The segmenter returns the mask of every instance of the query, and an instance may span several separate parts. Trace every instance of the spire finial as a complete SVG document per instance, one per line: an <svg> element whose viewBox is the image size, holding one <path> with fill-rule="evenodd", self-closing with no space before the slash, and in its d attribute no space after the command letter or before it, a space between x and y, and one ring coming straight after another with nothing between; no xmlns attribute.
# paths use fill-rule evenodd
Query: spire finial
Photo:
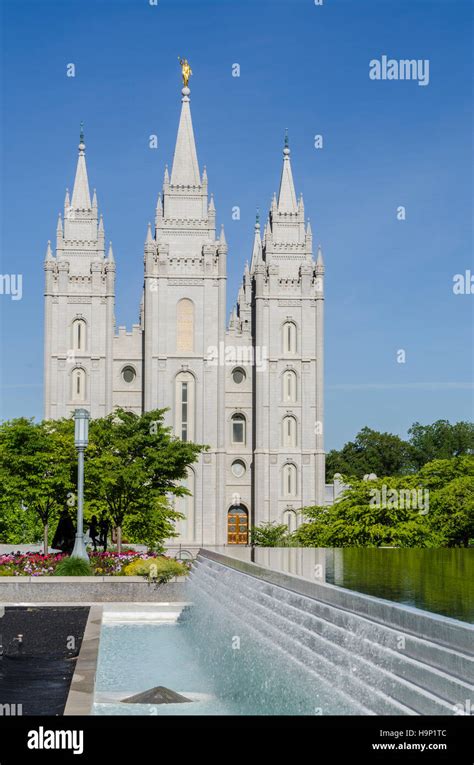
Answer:
<svg viewBox="0 0 474 765"><path fill-rule="evenodd" d="M79 150L79 154L83 156L85 149L84 128L84 124L81 120L80 127L80 133Z"/></svg>
<svg viewBox="0 0 474 765"><path fill-rule="evenodd" d="M224 228L224 224L222 222L221 227L221 232L220 230L219 244L221 245L226 245L226 241Z"/></svg>
<svg viewBox="0 0 474 765"><path fill-rule="evenodd" d="M257 207L256 211L255 226L255 230L259 230L260 228L260 219L259 208Z"/></svg>
<svg viewBox="0 0 474 765"><path fill-rule="evenodd" d="M145 243L148 244L153 242L153 238L152 233L151 224L149 221L147 229L147 234L146 238Z"/></svg>
<svg viewBox="0 0 474 765"><path fill-rule="evenodd" d="M186 89L188 86L189 78L193 73L189 64L188 60L186 58L182 59L179 55L178 57L181 67L183 84Z"/></svg>
<svg viewBox="0 0 474 765"><path fill-rule="evenodd" d="M181 67L182 76L183 84L182 93L183 97L182 101L189 101L190 89L188 85L189 81L189 77L193 74L192 70L188 61L186 58L182 59L179 55L178 57Z"/></svg>
<svg viewBox="0 0 474 765"><path fill-rule="evenodd" d="M288 128L285 128L284 147L284 152L283 152L285 156L289 155L290 153L289 145Z"/></svg>

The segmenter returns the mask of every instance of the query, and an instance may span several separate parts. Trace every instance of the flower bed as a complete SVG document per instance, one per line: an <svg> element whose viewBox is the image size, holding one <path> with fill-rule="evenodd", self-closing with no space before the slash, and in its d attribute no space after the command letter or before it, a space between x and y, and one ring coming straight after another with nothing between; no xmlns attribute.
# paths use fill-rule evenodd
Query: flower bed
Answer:
<svg viewBox="0 0 474 765"><path fill-rule="evenodd" d="M0 555L0 576L53 576L58 563L68 556L62 553L55 554L23 553L16 553ZM125 567L132 563L151 560L172 561L175 559L152 553L139 553L129 550L121 553L113 552L90 552L89 557L93 575L102 576L126 576ZM187 564L183 562L183 574L187 568Z"/></svg>

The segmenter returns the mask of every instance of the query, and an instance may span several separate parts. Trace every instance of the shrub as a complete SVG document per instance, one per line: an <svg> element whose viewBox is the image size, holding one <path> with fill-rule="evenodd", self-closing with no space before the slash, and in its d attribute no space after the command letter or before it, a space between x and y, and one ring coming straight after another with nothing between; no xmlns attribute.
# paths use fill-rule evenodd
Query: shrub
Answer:
<svg viewBox="0 0 474 765"><path fill-rule="evenodd" d="M176 576L182 576L188 574L188 569L186 565L175 560L164 557L155 557L146 559L137 559L126 566L123 570L124 574L128 576L145 576L150 579L159 583L164 583Z"/></svg>
<svg viewBox="0 0 474 765"><path fill-rule="evenodd" d="M293 539L292 535L288 530L287 524L279 524L276 522L267 522L251 529L251 543L256 546L267 547L287 547L293 545Z"/></svg>
<svg viewBox="0 0 474 765"><path fill-rule="evenodd" d="M54 574L56 576L92 576L93 572L91 566L87 561L80 558L71 556L63 559L56 567Z"/></svg>

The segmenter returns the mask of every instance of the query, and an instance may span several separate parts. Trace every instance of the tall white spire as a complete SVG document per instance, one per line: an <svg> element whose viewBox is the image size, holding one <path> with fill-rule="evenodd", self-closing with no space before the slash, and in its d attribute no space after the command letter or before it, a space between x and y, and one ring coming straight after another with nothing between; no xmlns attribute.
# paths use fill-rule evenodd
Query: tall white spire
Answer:
<svg viewBox="0 0 474 765"><path fill-rule="evenodd" d="M171 185L192 186L201 186L201 181L194 137L189 98L190 91L189 87L182 87L182 105L174 156L171 177Z"/></svg>
<svg viewBox="0 0 474 765"><path fill-rule="evenodd" d="M298 206L294 187L290 159L290 152L287 131L285 134L285 143L283 153L284 158L283 163L278 200L278 212L283 213L296 213L298 210Z"/></svg>
<svg viewBox="0 0 474 765"><path fill-rule="evenodd" d="M85 149L83 125L81 122L80 142L78 147L79 152L74 187L72 196L71 205L74 210L91 209L91 204L90 195L85 156Z"/></svg>
<svg viewBox="0 0 474 765"><path fill-rule="evenodd" d="M252 273L256 266L262 262L262 245L260 231L260 222L259 213L257 210L256 220L254 230L254 241L251 262L251 269Z"/></svg>

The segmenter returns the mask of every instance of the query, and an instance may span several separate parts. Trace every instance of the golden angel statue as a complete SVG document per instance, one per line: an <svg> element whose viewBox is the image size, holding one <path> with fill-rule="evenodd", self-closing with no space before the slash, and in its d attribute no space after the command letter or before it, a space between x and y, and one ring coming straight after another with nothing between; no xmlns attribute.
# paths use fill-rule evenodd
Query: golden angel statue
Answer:
<svg viewBox="0 0 474 765"><path fill-rule="evenodd" d="M192 70L187 59L183 59L178 56L179 61L181 66L182 72L183 83L185 87L188 87L188 83L190 75L192 75Z"/></svg>

